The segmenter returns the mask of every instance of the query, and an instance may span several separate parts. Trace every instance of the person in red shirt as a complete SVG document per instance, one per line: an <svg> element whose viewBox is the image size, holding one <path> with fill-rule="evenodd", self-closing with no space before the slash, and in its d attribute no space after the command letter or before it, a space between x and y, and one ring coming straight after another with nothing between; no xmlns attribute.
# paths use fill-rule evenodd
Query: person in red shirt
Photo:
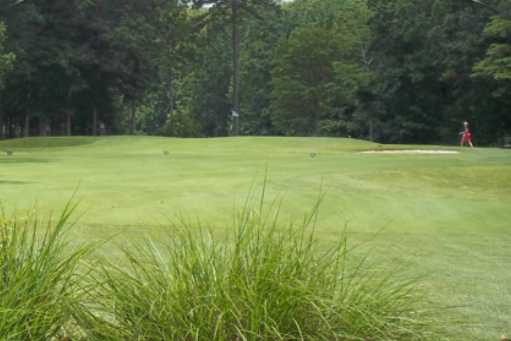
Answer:
<svg viewBox="0 0 511 341"><path fill-rule="evenodd" d="M469 125L469 124L466 120L464 123L464 131L459 133L462 137L461 136L460 146L462 146L462 147L466 144L467 144L472 148L474 148L472 141L472 133L470 132Z"/></svg>

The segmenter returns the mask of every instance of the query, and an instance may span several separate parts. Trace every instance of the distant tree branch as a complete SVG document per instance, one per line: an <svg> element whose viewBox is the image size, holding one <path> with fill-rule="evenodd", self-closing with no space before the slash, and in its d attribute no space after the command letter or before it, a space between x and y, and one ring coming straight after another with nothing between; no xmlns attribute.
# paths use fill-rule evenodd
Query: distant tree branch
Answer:
<svg viewBox="0 0 511 341"><path fill-rule="evenodd" d="M485 1L481 0L470 0L474 3L476 3L489 9L490 9L496 13L496 14L507 17L507 18L511 18L511 13L507 12L502 12L501 10Z"/></svg>

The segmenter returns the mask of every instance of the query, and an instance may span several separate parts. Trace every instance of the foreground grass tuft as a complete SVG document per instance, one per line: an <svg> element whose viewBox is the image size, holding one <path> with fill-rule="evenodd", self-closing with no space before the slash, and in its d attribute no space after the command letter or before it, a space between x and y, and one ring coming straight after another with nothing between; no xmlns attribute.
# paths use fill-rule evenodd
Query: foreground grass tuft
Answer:
<svg viewBox="0 0 511 341"><path fill-rule="evenodd" d="M34 219L12 219L0 215L0 334L3 340L49 340L64 335L66 326L70 324L71 316L76 309L80 309L77 303L81 293L82 276L78 275L77 268L80 260L90 249L83 247L72 251L65 238L66 228L66 223L72 211L68 206L56 222L47 226L41 225Z"/></svg>
<svg viewBox="0 0 511 341"><path fill-rule="evenodd" d="M182 221L174 227L167 240L157 243L150 241L127 247L124 251L128 267L106 263L96 277L95 313L83 317L82 323L90 340L364 340L425 340L431 338L432 327L427 316L417 308L422 303L413 283L399 280L394 276L372 271L361 262L351 260L345 238L340 238L336 246L326 249L314 240L314 221L316 210L300 225L279 228L278 209L265 213L260 210L245 209L236 220L234 227L228 230L226 239L217 242L204 228Z"/></svg>

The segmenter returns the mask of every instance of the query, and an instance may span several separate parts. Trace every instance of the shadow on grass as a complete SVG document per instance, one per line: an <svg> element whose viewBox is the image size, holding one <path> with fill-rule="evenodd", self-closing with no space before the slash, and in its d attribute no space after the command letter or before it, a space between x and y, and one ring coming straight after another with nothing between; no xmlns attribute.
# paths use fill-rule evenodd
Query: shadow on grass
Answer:
<svg viewBox="0 0 511 341"><path fill-rule="evenodd" d="M26 163L48 163L52 161L50 159L38 158L17 158L13 157L5 158L0 157L0 164L7 164Z"/></svg>
<svg viewBox="0 0 511 341"><path fill-rule="evenodd" d="M0 178L0 186L3 185L25 185L30 183L32 182L21 181L17 181L1 180Z"/></svg>
<svg viewBox="0 0 511 341"><path fill-rule="evenodd" d="M68 147L84 145L96 143L95 142L99 139L95 137L78 136L76 137L39 137L23 138L8 140L0 141L0 150L5 149L18 149L45 148L49 148Z"/></svg>

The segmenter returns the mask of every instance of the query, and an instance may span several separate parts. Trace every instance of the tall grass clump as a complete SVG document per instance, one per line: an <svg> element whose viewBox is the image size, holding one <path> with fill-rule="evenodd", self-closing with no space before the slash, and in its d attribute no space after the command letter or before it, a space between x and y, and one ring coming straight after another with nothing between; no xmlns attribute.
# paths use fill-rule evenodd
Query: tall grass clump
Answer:
<svg viewBox="0 0 511 341"><path fill-rule="evenodd" d="M54 223L40 224L36 217L20 218L9 218L4 214L0 215L0 335L2 340L51 340L65 336L65 326L70 326L71 317L79 306L78 301L81 292L83 276L78 275L77 270L80 260L88 251L87 247L72 249L65 238L67 222L73 209L68 206Z"/></svg>
<svg viewBox="0 0 511 341"><path fill-rule="evenodd" d="M428 340L431 336L430 320L420 309L420 295L416 294L414 284L374 270L352 257L345 238L341 236L335 246L328 247L315 239L314 226L317 209L300 224L282 226L279 221L279 210L246 209L236 217L234 227L228 229L224 238L215 238L202 227L181 220L172 228L167 240L149 241L126 247L124 251L127 267L106 263L95 278L97 290L95 313L82 321L90 340L209 340L227 341L246 340L379 340Z"/></svg>

